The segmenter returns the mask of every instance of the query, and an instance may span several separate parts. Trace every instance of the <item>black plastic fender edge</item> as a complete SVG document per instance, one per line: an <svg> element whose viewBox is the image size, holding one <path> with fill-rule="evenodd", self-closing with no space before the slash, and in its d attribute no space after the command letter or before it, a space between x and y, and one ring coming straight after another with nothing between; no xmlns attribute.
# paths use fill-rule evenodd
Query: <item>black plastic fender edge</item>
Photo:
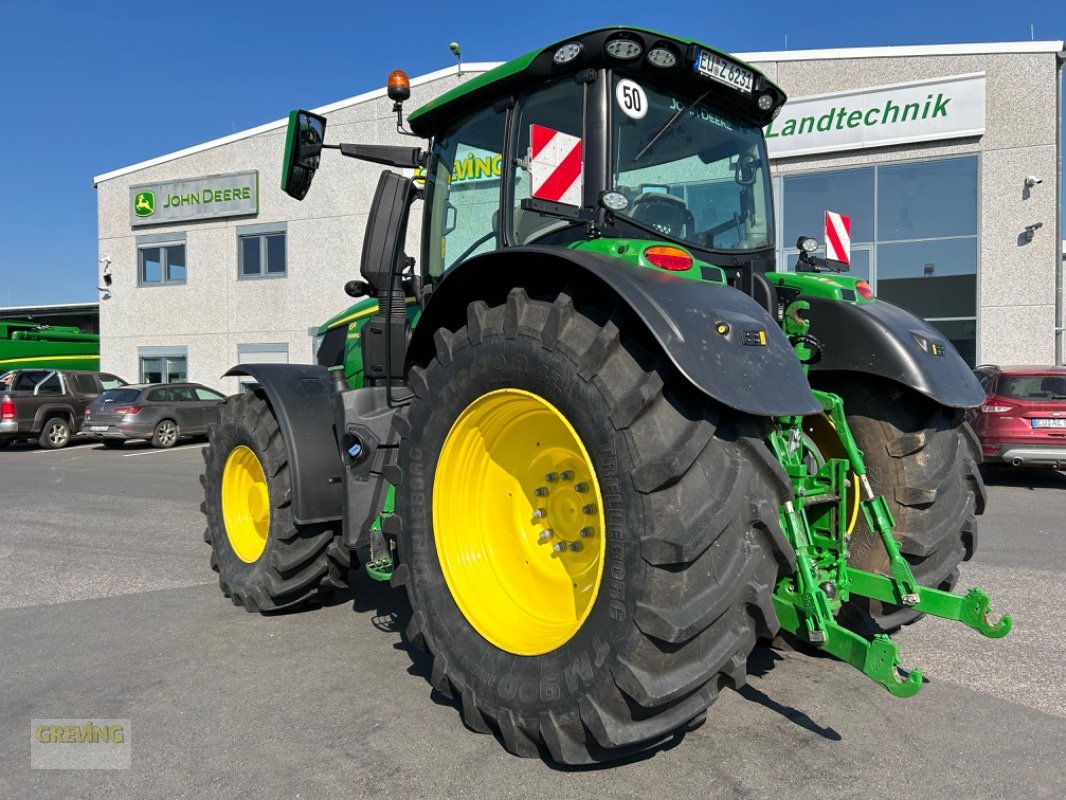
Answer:
<svg viewBox="0 0 1066 800"><path fill-rule="evenodd" d="M905 385L948 407L967 408L979 405L984 399L984 392L970 368L941 331L902 308L881 300L868 304L856 304L802 295L798 298L809 302L810 333L824 345L822 357L811 371L848 371L877 375Z"/></svg>
<svg viewBox="0 0 1066 800"><path fill-rule="evenodd" d="M502 302L512 287L524 287L531 295L567 287L593 297L616 296L642 322L676 368L694 387L726 406L757 416L805 415L822 411L822 406L814 399L800 364L777 322L754 299L731 287L681 278L669 272L644 268L611 257L559 247L507 248L473 258L450 271L436 288L413 334L408 358L424 364L433 354L432 332L443 326L455 331L465 322L467 304L476 298Z"/></svg>
<svg viewBox="0 0 1066 800"><path fill-rule="evenodd" d="M293 518L299 525L340 520L343 512L342 467L334 425L334 410L328 370L323 366L291 364L240 364L228 370L223 376L249 376L258 383L273 410L289 453Z"/></svg>

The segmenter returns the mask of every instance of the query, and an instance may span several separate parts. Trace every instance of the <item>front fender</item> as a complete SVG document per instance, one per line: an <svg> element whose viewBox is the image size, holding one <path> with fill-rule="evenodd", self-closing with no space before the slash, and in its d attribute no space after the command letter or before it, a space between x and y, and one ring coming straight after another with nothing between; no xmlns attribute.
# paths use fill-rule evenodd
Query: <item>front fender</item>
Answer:
<svg viewBox="0 0 1066 800"><path fill-rule="evenodd" d="M509 248L478 256L452 270L435 290L411 341L411 356L417 360L432 356L432 332L443 325L455 330L465 321L467 305L474 299L492 299L500 303L511 287L523 287L532 293L571 288L593 298L615 298L633 312L681 374L697 389L725 405L756 416L807 415L823 409L813 395L791 346L773 318L751 298L732 287L684 279L665 271L644 268L599 254L554 247ZM724 324L724 335L715 331Z"/></svg>
<svg viewBox="0 0 1066 800"><path fill-rule="evenodd" d="M343 506L342 483L342 466L334 429L334 412L331 403L331 389L328 369L315 365L279 364L241 364L230 369L224 376L249 376L259 384L273 411L288 450L290 465L293 516L296 523L307 524L341 519Z"/></svg>
<svg viewBox="0 0 1066 800"><path fill-rule="evenodd" d="M984 393L972 371L941 331L902 308L880 300L872 303L857 304L801 295L810 305L808 316L811 323L810 333L824 345L823 356L811 371L849 371L876 375L906 385L948 407L967 408L979 405L984 400Z"/></svg>

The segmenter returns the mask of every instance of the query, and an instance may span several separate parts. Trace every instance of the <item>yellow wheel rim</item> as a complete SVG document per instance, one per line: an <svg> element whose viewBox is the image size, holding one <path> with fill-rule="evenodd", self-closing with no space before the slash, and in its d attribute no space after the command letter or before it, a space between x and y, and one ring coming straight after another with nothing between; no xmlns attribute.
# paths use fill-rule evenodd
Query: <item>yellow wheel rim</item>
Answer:
<svg viewBox="0 0 1066 800"><path fill-rule="evenodd" d="M601 583L605 549L605 525L600 489L589 454L571 424L555 406L535 394L515 388L488 392L468 406L455 421L443 445L434 480L433 521L437 554L451 595L470 624L491 644L515 655L532 656L549 652L565 644L581 627L593 607Z"/></svg>
<svg viewBox="0 0 1066 800"><path fill-rule="evenodd" d="M270 507L267 480L261 464L255 453L246 446L241 445L233 449L227 459L223 470L221 494L223 520L230 545L236 555L245 563L254 563L261 556L267 543L270 521Z"/></svg>
<svg viewBox="0 0 1066 800"><path fill-rule="evenodd" d="M803 425L804 431L824 458L835 458L846 459L847 455L839 439L835 425L831 417L824 413L805 417ZM860 509L860 495L858 490L859 482L856 474L849 471L848 476L851 485L846 491L846 498L848 511L846 532L850 534L853 530L858 520Z"/></svg>

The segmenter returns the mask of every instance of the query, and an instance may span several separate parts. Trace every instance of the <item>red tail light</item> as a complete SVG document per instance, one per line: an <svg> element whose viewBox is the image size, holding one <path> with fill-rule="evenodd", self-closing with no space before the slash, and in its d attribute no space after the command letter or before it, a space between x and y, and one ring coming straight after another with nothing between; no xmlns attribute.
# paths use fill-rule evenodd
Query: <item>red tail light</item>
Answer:
<svg viewBox="0 0 1066 800"><path fill-rule="evenodd" d="M1006 413L1015 410L1017 406L1005 404L1001 401L997 403L989 404L984 404L980 406L980 412L988 414L997 414Z"/></svg>
<svg viewBox="0 0 1066 800"><path fill-rule="evenodd" d="M855 288L859 295L865 299L870 300L874 298L874 294L872 289L866 281L858 281L855 286Z"/></svg>
<svg viewBox="0 0 1066 800"><path fill-rule="evenodd" d="M124 406L113 409L113 413L122 414L136 415L140 412L142 407L138 406Z"/></svg>
<svg viewBox="0 0 1066 800"><path fill-rule="evenodd" d="M643 255L650 263L660 268L672 271L686 271L692 267L693 261L691 255L681 248L666 246L652 246L644 250Z"/></svg>
<svg viewBox="0 0 1066 800"><path fill-rule="evenodd" d="M14 401L6 400L0 404L0 418L5 419L14 419L16 416Z"/></svg>

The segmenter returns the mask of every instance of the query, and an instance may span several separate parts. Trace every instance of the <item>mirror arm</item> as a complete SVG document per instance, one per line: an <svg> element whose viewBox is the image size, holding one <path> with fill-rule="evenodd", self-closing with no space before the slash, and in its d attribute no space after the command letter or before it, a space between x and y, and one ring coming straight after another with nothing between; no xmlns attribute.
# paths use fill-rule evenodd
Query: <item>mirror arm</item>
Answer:
<svg viewBox="0 0 1066 800"><path fill-rule="evenodd" d="M427 154L420 148L415 148L400 146L351 144L343 143L338 145L321 145L326 149L337 149L341 151L342 155L373 163L402 168L412 168L425 165Z"/></svg>

